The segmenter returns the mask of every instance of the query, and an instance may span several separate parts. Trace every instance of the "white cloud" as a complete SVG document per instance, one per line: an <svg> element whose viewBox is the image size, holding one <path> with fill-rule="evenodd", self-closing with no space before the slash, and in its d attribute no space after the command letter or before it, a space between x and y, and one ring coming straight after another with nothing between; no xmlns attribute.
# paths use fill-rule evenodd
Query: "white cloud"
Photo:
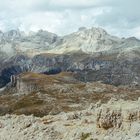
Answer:
<svg viewBox="0 0 140 140"><path fill-rule="evenodd" d="M34 31L38 30L42 28L49 31L57 33L63 35L74 31L81 26L85 26L89 27L94 26L100 26L106 29L111 33L121 36L130 36L132 35L140 38L140 33L139 35L140 27L140 14L139 10L140 0L76 0L23 0L25 1L17 0L5 0L0 3L0 30L8 30L18 28L25 31L33 30Z"/></svg>

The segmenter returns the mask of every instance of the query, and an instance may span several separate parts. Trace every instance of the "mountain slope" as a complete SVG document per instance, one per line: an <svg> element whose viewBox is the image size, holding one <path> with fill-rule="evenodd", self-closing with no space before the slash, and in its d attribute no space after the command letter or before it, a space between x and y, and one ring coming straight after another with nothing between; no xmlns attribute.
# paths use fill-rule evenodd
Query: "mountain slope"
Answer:
<svg viewBox="0 0 140 140"><path fill-rule="evenodd" d="M41 30L36 33L30 33L28 36L21 32L13 30L6 33L0 33L0 65L1 63L0 72L0 87L2 87L9 83L12 75L16 75L25 72L32 72L48 74L56 74L60 72L70 71L75 73L75 77L80 81L86 82L99 81L107 84L120 85L140 85L140 40L133 37L129 38L120 38L109 35L106 31L100 28L91 28L93 29L80 28L79 31L63 37L58 37L57 35Z"/></svg>
<svg viewBox="0 0 140 140"><path fill-rule="evenodd" d="M59 40L59 43L56 42L55 45L51 51L48 52L53 53L61 53L59 54L71 52L82 51L89 54L92 54L100 52L115 53L127 52L128 51L140 49L140 40L137 39L133 37L131 38L126 38L128 39L122 38L123 39L113 36L112 36L106 32L106 31L101 28L93 28L89 29L83 28L78 31L69 35L63 37L61 41L61 44Z"/></svg>
<svg viewBox="0 0 140 140"><path fill-rule="evenodd" d="M6 33L0 32L0 52L3 53L9 57L13 56L17 54L24 54L33 56L49 49L50 45L51 43L52 45L55 41L59 40L59 37L55 34L45 31L41 30L36 33L32 32L27 35L23 32L21 32L18 30L12 30Z"/></svg>

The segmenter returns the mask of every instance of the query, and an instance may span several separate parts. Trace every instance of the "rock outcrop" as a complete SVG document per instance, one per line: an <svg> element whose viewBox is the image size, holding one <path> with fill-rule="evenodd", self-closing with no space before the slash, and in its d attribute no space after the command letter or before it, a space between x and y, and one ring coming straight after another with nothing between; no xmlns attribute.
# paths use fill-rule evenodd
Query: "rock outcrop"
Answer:
<svg viewBox="0 0 140 140"><path fill-rule="evenodd" d="M81 111L77 111L69 113L61 113L57 115L50 115L39 118L33 116L29 116L21 115L20 116L14 115L6 115L0 117L0 139L3 140L18 140L20 136L20 140L36 140L34 139L43 140L80 140L85 140L85 139L89 140L93 139L94 140L131 140L140 140L140 120L139 111L140 100L136 101L112 100L108 103L100 106L96 105L92 108ZM99 112L95 113L97 109Z"/></svg>
<svg viewBox="0 0 140 140"><path fill-rule="evenodd" d="M116 101L110 100L110 102L108 104L104 105L101 106L99 110L98 108L97 119L97 127L101 128L106 129L106 130L111 128L126 129L130 127L131 127L131 123L135 122L139 122L140 120L140 100L136 101L138 102L122 101L124 100Z"/></svg>

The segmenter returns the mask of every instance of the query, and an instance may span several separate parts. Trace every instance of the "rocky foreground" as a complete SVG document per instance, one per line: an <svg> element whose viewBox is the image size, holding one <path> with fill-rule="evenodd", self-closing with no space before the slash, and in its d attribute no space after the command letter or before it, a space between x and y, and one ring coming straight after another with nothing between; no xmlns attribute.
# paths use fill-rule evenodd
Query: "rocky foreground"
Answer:
<svg viewBox="0 0 140 140"><path fill-rule="evenodd" d="M99 102L95 104L91 104L89 108L85 110L81 111L72 112L66 113L61 113L57 115L48 115L41 118L38 117L21 115L20 116L14 115L7 115L0 117L0 140L57 140L139 140L140 138L140 98L136 101L128 101L111 99L107 104L102 104Z"/></svg>

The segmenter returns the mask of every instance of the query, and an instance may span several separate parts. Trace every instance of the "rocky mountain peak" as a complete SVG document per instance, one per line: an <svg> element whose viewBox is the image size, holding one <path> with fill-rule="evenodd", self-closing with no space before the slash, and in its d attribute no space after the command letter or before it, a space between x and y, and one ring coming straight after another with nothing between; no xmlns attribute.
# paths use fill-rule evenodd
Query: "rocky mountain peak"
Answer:
<svg viewBox="0 0 140 140"><path fill-rule="evenodd" d="M80 31L82 31L88 29L85 27L81 27L77 30Z"/></svg>
<svg viewBox="0 0 140 140"><path fill-rule="evenodd" d="M79 29L77 33L77 34L81 34L79 33L83 34L82 33L86 35L90 35L99 37L104 36L109 34L104 30L105 29L93 27L89 29L85 28L86 27L82 27L80 28Z"/></svg>
<svg viewBox="0 0 140 140"><path fill-rule="evenodd" d="M56 52L59 53L63 53L70 52L79 51L81 50L86 53L90 53L99 52L108 51L113 48L121 42L121 40L120 38L109 35L105 30L101 28L97 28L93 27L94 28L87 29L84 27L80 27L78 31L69 35L63 37L63 42L56 44L55 48L52 50L50 51L54 53Z"/></svg>
<svg viewBox="0 0 140 140"><path fill-rule="evenodd" d="M46 31L43 30L39 30L35 35L35 36L39 36L41 40L41 38L42 38L46 39L49 44L53 44L52 43L56 42L56 41L58 37L56 34Z"/></svg>
<svg viewBox="0 0 140 140"><path fill-rule="evenodd" d="M6 38L12 40L18 38L22 37L21 36L21 33L19 29L15 30L11 30L5 33L4 34Z"/></svg>
<svg viewBox="0 0 140 140"><path fill-rule="evenodd" d="M134 42L140 42L140 40L135 37L130 37L126 39L126 41L130 42L134 41L132 42L136 41Z"/></svg>
<svg viewBox="0 0 140 140"><path fill-rule="evenodd" d="M93 28L89 29L95 34L107 35L107 32L102 28L91 27Z"/></svg>
<svg viewBox="0 0 140 140"><path fill-rule="evenodd" d="M108 54L116 53L120 53L124 52L126 53L140 48L140 40L134 37L126 38L121 38L114 36L111 35L104 30L105 29L93 27L88 29L89 28L81 27L78 31L66 36L62 37L62 40L64 40L55 44L55 45L50 52L51 53L58 53L60 54L65 53L82 51L82 52L90 54L97 53L110 53Z"/></svg>

